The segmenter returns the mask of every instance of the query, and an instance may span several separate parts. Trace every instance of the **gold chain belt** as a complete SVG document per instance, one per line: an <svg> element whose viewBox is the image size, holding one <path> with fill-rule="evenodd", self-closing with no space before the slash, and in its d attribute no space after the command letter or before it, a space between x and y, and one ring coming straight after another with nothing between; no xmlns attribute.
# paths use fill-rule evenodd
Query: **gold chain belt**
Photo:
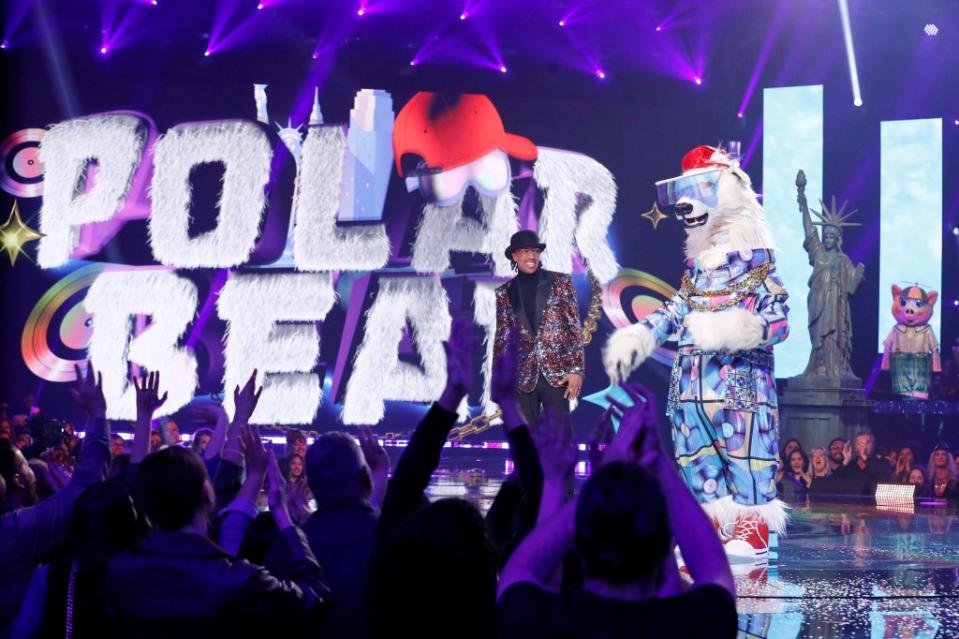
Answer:
<svg viewBox="0 0 959 639"><path fill-rule="evenodd" d="M692 308L698 311L713 312L729 308L737 305L747 297L760 285L765 281L774 264L770 262L764 264L753 270L749 271L743 279L736 283L718 290L709 290L701 291L694 286L685 272L682 277L680 295L685 302ZM734 295L729 299L717 305L704 304L693 300L694 297L710 298L723 296Z"/></svg>

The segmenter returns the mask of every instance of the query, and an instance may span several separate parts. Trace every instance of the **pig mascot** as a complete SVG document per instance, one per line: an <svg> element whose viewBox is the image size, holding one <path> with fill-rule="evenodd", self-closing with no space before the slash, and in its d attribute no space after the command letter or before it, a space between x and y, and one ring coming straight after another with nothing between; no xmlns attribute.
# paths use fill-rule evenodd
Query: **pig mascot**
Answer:
<svg viewBox="0 0 959 639"><path fill-rule="evenodd" d="M675 454L686 483L715 523L731 561L767 562L770 530L783 533L788 519L785 505L778 499L775 478L778 467L778 415L772 347L788 337L786 292L776 271L771 238L750 180L725 150L701 145L683 156L681 176L656 183L661 206L673 206L687 233L685 270L678 293L639 323L618 330L611 336L604 351L604 366L613 383L627 377L658 346L678 332L680 346L672 368L667 414L670 419Z"/></svg>
<svg viewBox="0 0 959 639"><path fill-rule="evenodd" d="M892 386L894 393L918 399L928 399L931 373L941 371L939 347L934 331L929 324L938 296L936 291L926 291L918 286L910 286L904 289L894 284L892 288L892 313L897 322L883 342L884 351L881 369L891 371Z"/></svg>

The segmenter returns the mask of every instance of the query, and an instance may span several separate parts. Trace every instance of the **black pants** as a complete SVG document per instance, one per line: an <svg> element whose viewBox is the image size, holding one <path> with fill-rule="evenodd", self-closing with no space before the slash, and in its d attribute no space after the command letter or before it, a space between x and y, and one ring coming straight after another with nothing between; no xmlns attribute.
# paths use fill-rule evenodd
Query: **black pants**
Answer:
<svg viewBox="0 0 959 639"><path fill-rule="evenodd" d="M538 423L541 407L550 407L557 415L569 413L569 402L565 397L567 386L555 387L549 384L545 377L541 374L533 391L526 393L517 390L517 399L519 408L531 429L535 428Z"/></svg>

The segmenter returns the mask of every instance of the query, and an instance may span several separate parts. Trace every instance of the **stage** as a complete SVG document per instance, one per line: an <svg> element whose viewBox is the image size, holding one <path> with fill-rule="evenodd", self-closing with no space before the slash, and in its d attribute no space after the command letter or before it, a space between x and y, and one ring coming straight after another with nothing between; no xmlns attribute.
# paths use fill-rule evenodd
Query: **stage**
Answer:
<svg viewBox="0 0 959 639"><path fill-rule="evenodd" d="M848 499L793 508L787 536L781 537L767 569L746 564L733 565L737 585L740 637L777 639L812 638L906 638L959 637L959 510L942 505L880 509L874 504ZM501 450L486 448L450 448L444 452L444 461L434 475L429 490L430 498L459 497L468 499L485 511L489 508L506 474L513 469ZM577 469L577 483L583 481L587 463L583 457Z"/></svg>

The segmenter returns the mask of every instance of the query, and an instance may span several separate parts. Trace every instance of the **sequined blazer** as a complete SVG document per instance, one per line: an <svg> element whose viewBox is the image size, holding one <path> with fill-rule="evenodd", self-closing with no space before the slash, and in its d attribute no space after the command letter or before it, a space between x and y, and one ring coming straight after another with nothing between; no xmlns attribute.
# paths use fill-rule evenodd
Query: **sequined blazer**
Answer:
<svg viewBox="0 0 959 639"><path fill-rule="evenodd" d="M560 386L568 373L584 374L584 348L578 309L571 277L565 274L542 270L536 293L536 315L539 319L539 330L534 336L515 278L496 289L497 318L494 347L494 357L499 355L505 347L507 336L512 327L518 326L518 391L532 393L541 373L552 386Z"/></svg>

